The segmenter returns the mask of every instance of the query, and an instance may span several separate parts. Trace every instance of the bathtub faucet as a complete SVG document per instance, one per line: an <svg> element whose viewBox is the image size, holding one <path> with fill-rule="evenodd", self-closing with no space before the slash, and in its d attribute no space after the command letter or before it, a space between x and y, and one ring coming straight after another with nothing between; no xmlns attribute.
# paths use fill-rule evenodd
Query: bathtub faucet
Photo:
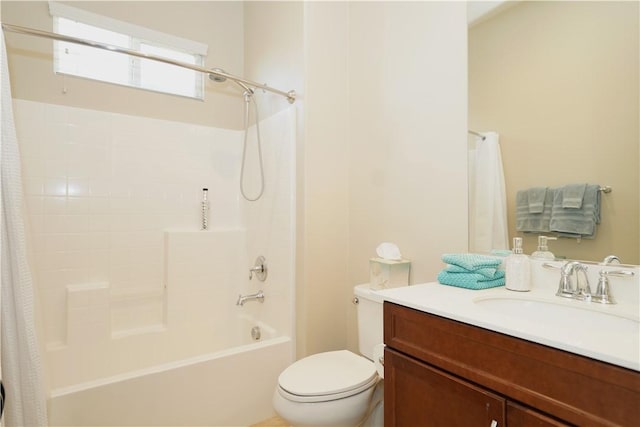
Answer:
<svg viewBox="0 0 640 427"><path fill-rule="evenodd" d="M241 306L243 306L245 302L253 300L256 300L262 303L264 302L264 294L262 290L259 290L257 293L243 296L244 295L239 295L236 305Z"/></svg>

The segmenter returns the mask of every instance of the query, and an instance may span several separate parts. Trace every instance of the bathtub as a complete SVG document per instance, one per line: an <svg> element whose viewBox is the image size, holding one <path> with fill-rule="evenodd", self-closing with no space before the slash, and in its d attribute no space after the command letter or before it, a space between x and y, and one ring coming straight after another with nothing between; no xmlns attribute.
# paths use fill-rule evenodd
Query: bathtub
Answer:
<svg viewBox="0 0 640 427"><path fill-rule="evenodd" d="M288 280L283 278L278 258L271 255L273 270L269 283L250 281L246 278L245 230L239 227L206 231L166 231L164 284L163 288L120 291L112 288L108 282L68 285L66 289L66 341L47 346L47 359L49 391L49 425L54 426L234 426L249 425L274 416L271 399L278 375L293 361L294 349L291 337L289 311L280 309L291 305L287 286ZM235 304L239 294L254 293L259 287L264 289L265 302L250 301L242 306Z"/></svg>
<svg viewBox="0 0 640 427"><path fill-rule="evenodd" d="M293 351L292 339L280 336L205 355L194 357L96 381L52 390L49 402L49 426L246 426L274 416L271 399L278 375L291 363Z"/></svg>

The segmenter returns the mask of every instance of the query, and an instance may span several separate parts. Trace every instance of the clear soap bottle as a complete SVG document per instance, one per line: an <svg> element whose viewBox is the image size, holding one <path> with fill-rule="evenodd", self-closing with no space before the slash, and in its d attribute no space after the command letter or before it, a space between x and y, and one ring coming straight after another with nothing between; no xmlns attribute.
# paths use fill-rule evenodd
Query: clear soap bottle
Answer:
<svg viewBox="0 0 640 427"><path fill-rule="evenodd" d="M515 237L513 240L513 253L506 258L505 263L505 274L506 288L513 291L519 291L523 292L531 290L531 269L529 257L523 253L521 237Z"/></svg>
<svg viewBox="0 0 640 427"><path fill-rule="evenodd" d="M541 259L548 260L555 260L555 255L549 251L548 244L548 240L557 240L556 237L541 236L538 237L538 247L536 251L531 254L531 258Z"/></svg>

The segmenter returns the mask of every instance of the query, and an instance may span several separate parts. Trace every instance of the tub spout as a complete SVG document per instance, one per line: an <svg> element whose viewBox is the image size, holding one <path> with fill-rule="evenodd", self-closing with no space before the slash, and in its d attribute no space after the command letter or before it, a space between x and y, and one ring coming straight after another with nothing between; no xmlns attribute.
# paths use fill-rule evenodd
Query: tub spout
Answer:
<svg viewBox="0 0 640 427"><path fill-rule="evenodd" d="M259 290L257 293L243 296L244 295L239 295L236 305L241 306L243 306L245 302L253 300L256 300L262 303L264 302L264 294L262 290Z"/></svg>

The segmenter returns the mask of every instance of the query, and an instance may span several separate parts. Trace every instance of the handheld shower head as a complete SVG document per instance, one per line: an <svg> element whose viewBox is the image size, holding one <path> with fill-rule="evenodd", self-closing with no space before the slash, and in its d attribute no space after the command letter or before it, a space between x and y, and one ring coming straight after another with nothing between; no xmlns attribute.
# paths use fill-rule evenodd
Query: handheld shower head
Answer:
<svg viewBox="0 0 640 427"><path fill-rule="evenodd" d="M218 74L210 73L209 78L213 81L221 83L222 82L226 82L227 78L223 76ZM210 70L214 72L226 73L225 71L219 68L214 68Z"/></svg>
<svg viewBox="0 0 640 427"><path fill-rule="evenodd" d="M217 68L211 68L212 73L208 73L210 80L220 83L225 82L228 78L224 76L216 73L228 74L223 69ZM241 87L242 87L246 94L253 96L254 90L245 84L237 80L233 81Z"/></svg>

